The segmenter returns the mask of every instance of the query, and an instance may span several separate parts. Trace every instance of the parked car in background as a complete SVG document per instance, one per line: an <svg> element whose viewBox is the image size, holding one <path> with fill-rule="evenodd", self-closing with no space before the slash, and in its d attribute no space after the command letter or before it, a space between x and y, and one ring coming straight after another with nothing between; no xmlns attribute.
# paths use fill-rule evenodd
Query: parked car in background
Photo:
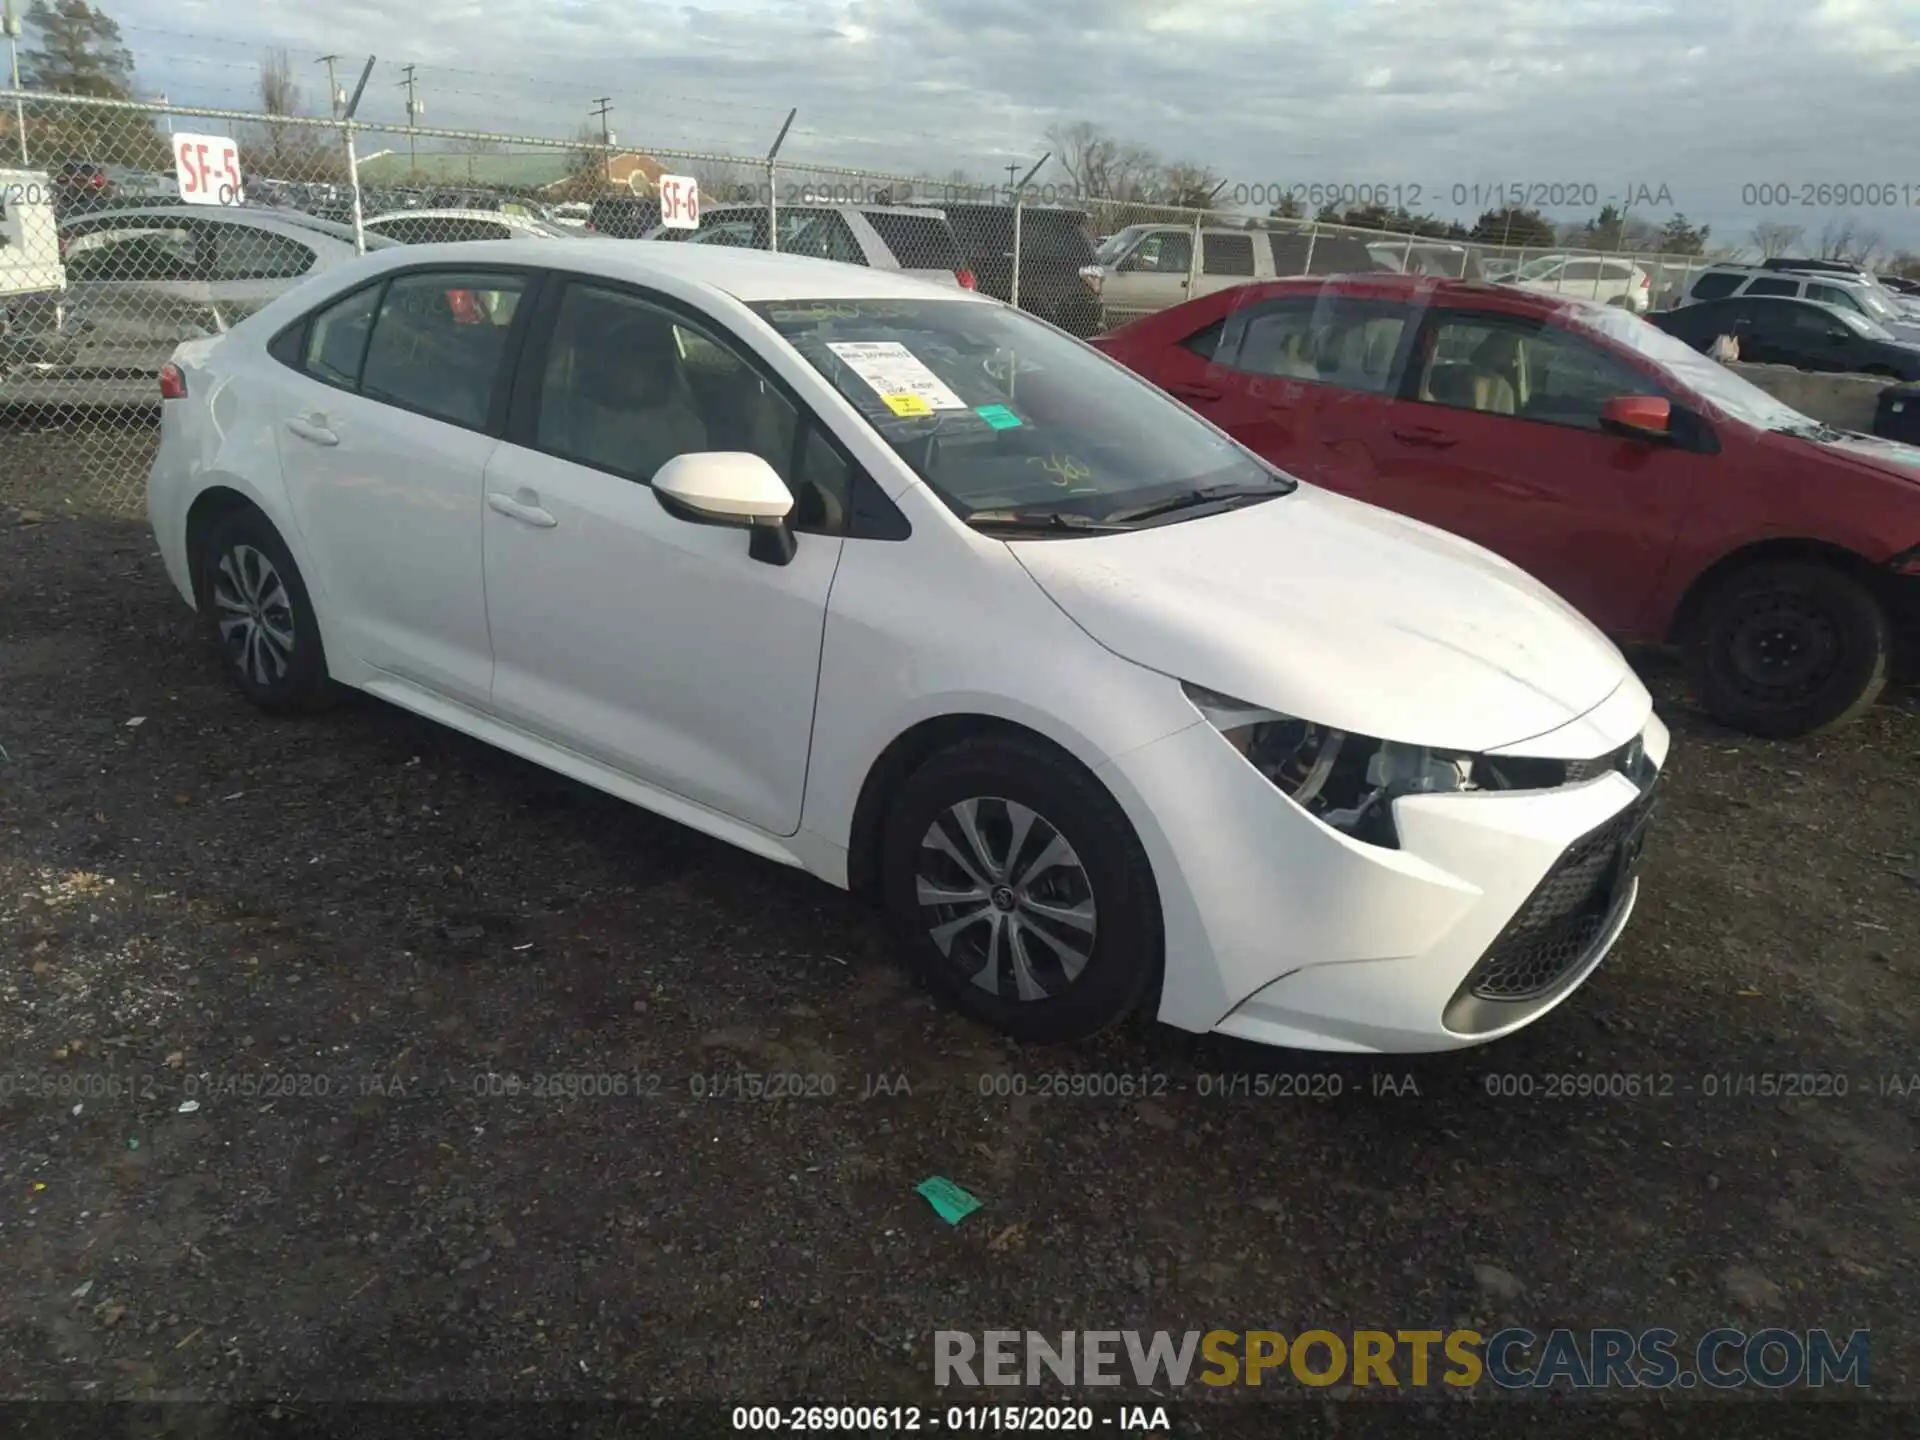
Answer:
<svg viewBox="0 0 1920 1440"><path fill-rule="evenodd" d="M1100 302L1080 272L1094 260L1085 212L1049 206L1022 206L1020 213L1019 307L1074 334L1089 337L1101 328ZM1011 205L963 203L941 205L967 268L971 270L980 292L1005 301L1012 299L1015 213Z"/></svg>
<svg viewBox="0 0 1920 1440"><path fill-rule="evenodd" d="M1523 262L1517 259L1504 257L1483 258L1479 262L1482 278L1491 282L1500 282L1510 279Z"/></svg>
<svg viewBox="0 0 1920 1440"><path fill-rule="evenodd" d="M1689 305L1647 317L1661 329L1706 354L1720 336L1732 337L1742 362L1787 365L1811 371L1869 374L1904 380L1920 380L1920 345L1898 340L1893 333L1857 311L1801 299L1743 296Z"/></svg>
<svg viewBox="0 0 1920 1440"><path fill-rule="evenodd" d="M616 238L641 239L659 226L662 218L658 199L627 195L612 195L599 197L590 203L586 227L591 232Z"/></svg>
<svg viewBox="0 0 1920 1440"><path fill-rule="evenodd" d="M1694 276L1688 286L1682 305L1735 297L1802 299L1854 311L1891 331L1896 338L1920 340L1920 324L1897 297L1879 286L1845 274L1830 272L1807 272L1716 264Z"/></svg>
<svg viewBox="0 0 1920 1440"><path fill-rule="evenodd" d="M9 307L10 323L0 358L0 404L149 407L157 403L153 379L175 347L186 340L219 334L309 276L356 258L351 230L264 207L154 206L80 214L58 227L68 288L62 298L28 299ZM370 249L394 243L369 236Z"/></svg>
<svg viewBox="0 0 1920 1440"><path fill-rule="evenodd" d="M552 207L548 218L554 223L570 229L585 229L591 216L592 206L587 202L567 202Z"/></svg>
<svg viewBox="0 0 1920 1440"><path fill-rule="evenodd" d="M943 211L934 208L843 204L827 205L779 204L774 208L782 253L900 272L943 285L973 289L977 284ZM730 204L702 208L699 228L688 230L657 228L645 237L651 240L763 250L770 248L768 208L763 205Z"/></svg>
<svg viewBox="0 0 1920 1440"><path fill-rule="evenodd" d="M1920 303L1909 299L1865 266L1855 262L1787 257L1776 257L1761 261L1761 269L1801 273L1813 276L1835 276L1876 289L1910 319L1920 319Z"/></svg>
<svg viewBox="0 0 1920 1440"><path fill-rule="evenodd" d="M1882 691L1895 651L1920 624L1920 450L1835 431L1793 410L1660 328L1615 306L1505 287L1381 276L1267 283L1199 300L1096 339L1097 344L1290 473L1476 540L1545 582L1619 639L1680 645L1698 701L1723 724L1770 737L1801 735L1858 715Z"/></svg>
<svg viewBox="0 0 1920 1440"><path fill-rule="evenodd" d="M1195 226L1147 223L1128 226L1103 241L1083 275L1100 298L1105 323L1111 324L1171 307L1188 299L1280 276L1373 271L1380 268L1364 242L1344 235L1209 226L1199 230L1200 255L1194 256Z"/></svg>
<svg viewBox="0 0 1920 1440"><path fill-rule="evenodd" d="M1431 241L1380 240L1366 243L1377 269L1393 272L1454 279L1480 280L1488 278L1475 252L1465 245Z"/></svg>
<svg viewBox="0 0 1920 1440"><path fill-rule="evenodd" d="M1651 278L1647 271L1631 261L1593 256L1547 255L1528 262L1507 276L1503 283L1543 293L1563 294L1602 302L1645 314L1652 306Z"/></svg>
<svg viewBox="0 0 1920 1440"><path fill-rule="evenodd" d="M115 189L107 167L93 162L70 160L62 163L52 171L56 212L61 217L106 208L115 202Z"/></svg>
<svg viewBox="0 0 1920 1440"><path fill-rule="evenodd" d="M420 209L375 216L362 222L366 232L406 244L519 239L565 238L582 233L529 216L510 212L454 209Z"/></svg>
<svg viewBox="0 0 1920 1440"><path fill-rule="evenodd" d="M1449 1051L1518 1031L1566 999L1606 957L1629 920L1668 732L1620 652L1546 589L1474 545L1293 480L1076 340L1002 302L886 270L719 245L549 242L489 252L454 246L372 255L270 307L222 338L186 344L170 363L147 509L164 566L239 692L270 713L314 709L340 681L754 853L879 900L922 982L975 1019L1031 1041L1076 1040L1144 1011L1185 1030L1346 1052Z"/></svg>

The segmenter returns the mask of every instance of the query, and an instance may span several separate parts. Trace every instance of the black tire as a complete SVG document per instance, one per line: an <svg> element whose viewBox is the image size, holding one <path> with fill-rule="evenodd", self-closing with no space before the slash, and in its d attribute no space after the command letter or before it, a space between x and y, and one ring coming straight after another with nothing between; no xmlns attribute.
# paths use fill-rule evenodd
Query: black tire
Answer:
<svg viewBox="0 0 1920 1440"><path fill-rule="evenodd" d="M281 715L316 713L337 698L329 677L318 623L300 572L281 537L263 514L250 507L234 510L216 522L204 538L197 567L197 604L202 623L220 656L223 670L245 697L262 710ZM258 595L265 630L256 632L252 615L223 635L222 623L236 617L233 600L248 601L250 592ZM258 633L258 640L250 643L247 634ZM279 642L290 635L290 646Z"/></svg>
<svg viewBox="0 0 1920 1440"><path fill-rule="evenodd" d="M934 756L907 779L894 799L883 832L880 870L885 908L898 941L927 988L958 1010L1017 1039L1047 1043L1085 1039L1124 1019L1158 993L1162 954L1162 932L1157 892L1145 853L1118 803L1091 775L1066 756L1016 736L969 740ZM1036 870L1020 885L996 883L992 891L1020 892L1015 898L979 902L982 917L997 908L1002 916L961 925L949 942L952 959L933 938L932 929L974 906L922 906L918 886L923 866L938 880L970 885L950 857L922 844L937 821L956 843L965 844L951 811L974 799L977 831L1004 851L1010 825L1007 801L1035 812L1025 843L992 881L1020 880L1020 863L1033 867L1056 832L1078 863ZM1038 930L1078 945L1079 930L1035 917L1028 905L1083 906L1082 891L1092 900L1093 932L1084 962L1073 974L1044 939L1021 939L1028 974L1045 998L1020 998L1013 967L1007 960L1013 931ZM996 934L1004 938L994 990L974 978L986 974L987 945Z"/></svg>
<svg viewBox="0 0 1920 1440"><path fill-rule="evenodd" d="M1767 738L1796 738L1847 723L1869 708L1884 689L1891 663L1892 629L1882 603L1856 580L1835 567L1812 561L1758 562L1719 579L1695 608L1684 645L1690 682L1696 699L1713 718L1729 727Z"/></svg>

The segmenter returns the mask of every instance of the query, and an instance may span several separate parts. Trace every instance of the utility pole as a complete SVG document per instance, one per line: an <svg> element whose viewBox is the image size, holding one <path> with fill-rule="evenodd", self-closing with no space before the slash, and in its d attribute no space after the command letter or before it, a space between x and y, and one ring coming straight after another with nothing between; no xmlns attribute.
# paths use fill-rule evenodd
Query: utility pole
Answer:
<svg viewBox="0 0 1920 1440"><path fill-rule="evenodd" d="M417 137L415 133L416 117L423 112L423 105L415 98L415 64L406 64L403 68L405 77L398 85L407 90L407 110L409 134L410 178L417 181Z"/></svg>
<svg viewBox="0 0 1920 1440"><path fill-rule="evenodd" d="M344 91L337 85L335 65L342 57L336 54L331 54L316 58L316 63L326 65L328 80L328 89L331 109L335 119L339 119L346 96Z"/></svg>
<svg viewBox="0 0 1920 1440"><path fill-rule="evenodd" d="M598 97L593 103L596 108L589 113L600 120L603 145L603 166L605 183L609 189L612 185L612 134L610 130L608 117L611 109L610 97Z"/></svg>
<svg viewBox="0 0 1920 1440"><path fill-rule="evenodd" d="M1015 177L1019 170L1019 164L1017 163L1009 163L1005 168L1007 172L1009 181L1009 190L1013 189L1013 184Z"/></svg>

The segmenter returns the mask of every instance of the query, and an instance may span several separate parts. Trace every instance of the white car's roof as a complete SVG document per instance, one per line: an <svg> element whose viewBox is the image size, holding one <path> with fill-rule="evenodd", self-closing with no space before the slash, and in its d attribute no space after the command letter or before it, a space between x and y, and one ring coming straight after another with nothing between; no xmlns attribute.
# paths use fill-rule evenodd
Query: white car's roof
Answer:
<svg viewBox="0 0 1920 1440"><path fill-rule="evenodd" d="M546 266L643 284L667 278L704 285L745 302L814 299L943 299L974 303L996 303L975 293L914 278L902 273L843 263L739 248L597 237L586 239L570 237L538 240L430 243L379 252L385 268L445 260L471 264L490 247L498 247L497 259L516 265Z"/></svg>

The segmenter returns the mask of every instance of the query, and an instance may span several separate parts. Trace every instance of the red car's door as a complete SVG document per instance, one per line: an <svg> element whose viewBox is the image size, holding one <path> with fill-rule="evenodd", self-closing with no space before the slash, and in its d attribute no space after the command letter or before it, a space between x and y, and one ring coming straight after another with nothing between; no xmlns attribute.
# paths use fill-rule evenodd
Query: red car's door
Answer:
<svg viewBox="0 0 1920 1440"><path fill-rule="evenodd" d="M1402 389L1372 440L1375 467L1372 500L1478 542L1530 572L1611 633L1634 636L1671 554L1692 490L1708 458L1674 445L1620 436L1602 429L1599 416L1606 401L1620 395L1663 395L1679 404L1679 398L1597 339L1518 314L1442 308L1428 312Z"/></svg>
<svg viewBox="0 0 1920 1440"><path fill-rule="evenodd" d="M1371 499L1373 468L1366 438L1385 421L1408 327L1406 306L1376 299L1356 300L1327 290L1242 304L1207 329L1161 351L1152 376L1166 390L1274 464L1306 480L1363 499Z"/></svg>

